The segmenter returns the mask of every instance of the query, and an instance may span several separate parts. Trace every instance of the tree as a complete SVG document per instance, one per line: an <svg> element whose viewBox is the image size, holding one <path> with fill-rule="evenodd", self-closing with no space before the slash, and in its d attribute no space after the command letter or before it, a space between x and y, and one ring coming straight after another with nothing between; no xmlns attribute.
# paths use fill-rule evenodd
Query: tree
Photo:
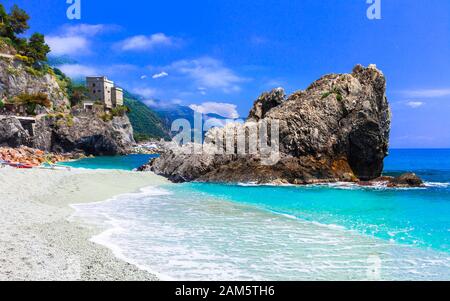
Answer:
<svg viewBox="0 0 450 301"><path fill-rule="evenodd" d="M31 58L36 62L43 61L47 61L47 55L50 51L50 47L45 43L45 40L44 35L38 33L34 33L30 38L25 52L27 56Z"/></svg>
<svg viewBox="0 0 450 301"><path fill-rule="evenodd" d="M15 4L8 15L4 7L1 3L0 5L0 35L10 40L9 44L10 44L21 54L30 58L31 63L39 63L47 60L47 55L50 51L50 47L45 43L45 39L43 35L38 33L33 34L29 39L24 38L19 36L27 31L30 27L28 23L30 16L22 9ZM37 67L40 64L36 64Z"/></svg>
<svg viewBox="0 0 450 301"><path fill-rule="evenodd" d="M15 37L14 35L22 34L23 33L30 28L28 24L30 17L25 11L21 9L16 5L14 5L8 17L10 30L13 35L13 36L9 38L13 38Z"/></svg>
<svg viewBox="0 0 450 301"><path fill-rule="evenodd" d="M70 102L72 107L82 103L85 100L89 99L88 90L84 85L74 85L71 81L67 89Z"/></svg>
<svg viewBox="0 0 450 301"><path fill-rule="evenodd" d="M0 35L3 36L6 34L6 27L8 23L8 15L3 5L4 4L0 4Z"/></svg>

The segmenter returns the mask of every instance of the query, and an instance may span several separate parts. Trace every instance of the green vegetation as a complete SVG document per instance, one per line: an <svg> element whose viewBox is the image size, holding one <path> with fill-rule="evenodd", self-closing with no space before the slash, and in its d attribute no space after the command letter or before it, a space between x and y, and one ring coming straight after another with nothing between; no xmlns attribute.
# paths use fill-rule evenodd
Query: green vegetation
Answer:
<svg viewBox="0 0 450 301"><path fill-rule="evenodd" d="M29 59L30 59L35 62L47 61L47 55L50 51L50 47L45 43L45 39L43 35L39 33L35 33L29 38L28 45L25 52Z"/></svg>
<svg viewBox="0 0 450 301"><path fill-rule="evenodd" d="M71 108L80 104L84 101L89 99L88 90L83 83L75 83L68 77L58 68L49 69L49 73L53 75L62 91L66 91L65 92L70 102Z"/></svg>
<svg viewBox="0 0 450 301"><path fill-rule="evenodd" d="M89 99L88 93L88 89L83 85L78 85L71 82L70 82L67 88L68 97L70 101L72 107L80 104L84 101Z"/></svg>
<svg viewBox="0 0 450 301"><path fill-rule="evenodd" d="M105 122L109 122L113 120L113 115L107 112L105 112L101 114L100 115L99 117Z"/></svg>
<svg viewBox="0 0 450 301"><path fill-rule="evenodd" d="M2 46L7 45L14 48L18 53L16 59L21 60L30 67L38 70L45 69L46 64L42 63L47 61L47 55L50 51L50 47L45 42L44 34L35 33L28 39L19 36L24 33L30 28L28 22L30 18L27 13L16 5L13 6L8 14L2 4L0 4L0 37Z"/></svg>
<svg viewBox="0 0 450 301"><path fill-rule="evenodd" d="M0 109L4 108L5 105L3 101L0 99Z"/></svg>
<svg viewBox="0 0 450 301"><path fill-rule="evenodd" d="M126 106L119 106L115 108L114 108L109 112L105 112L99 115L99 116L104 122L108 122L113 120L114 117L122 117L126 115L128 113L130 113L130 109Z"/></svg>
<svg viewBox="0 0 450 301"><path fill-rule="evenodd" d="M74 118L72 114L62 113L63 112L60 112L56 113L51 113L46 115L45 118L48 119L54 119L56 120L56 124L58 127L62 127L66 125L66 126L71 127L74 125Z"/></svg>
<svg viewBox="0 0 450 301"><path fill-rule="evenodd" d="M133 127L134 131L135 140L138 142L145 141L151 139L168 139L170 138L167 132L164 127L162 122L158 115L143 103L139 101L136 97L126 92L124 101L126 106L130 109L128 116Z"/></svg>
<svg viewBox="0 0 450 301"><path fill-rule="evenodd" d="M44 93L37 93L33 94L23 93L13 98L13 102L17 105L21 105L25 107L27 114L31 115L35 115L35 111L38 105L49 108L53 107L52 106L52 104L48 97L48 95Z"/></svg>
<svg viewBox="0 0 450 301"><path fill-rule="evenodd" d="M322 100L326 98L332 94L332 92L328 92L330 91L326 92L323 93L321 98Z"/></svg>
<svg viewBox="0 0 450 301"><path fill-rule="evenodd" d="M122 117L126 115L127 113L131 113L131 110L126 106L117 106L117 107L112 109L111 112L111 114L115 117L117 116Z"/></svg>
<svg viewBox="0 0 450 301"><path fill-rule="evenodd" d="M19 70L11 66L7 66L6 71L9 75L18 76L20 74Z"/></svg>
<svg viewBox="0 0 450 301"><path fill-rule="evenodd" d="M148 141L153 138L149 136L150 135L139 133L134 133L134 140L137 142L143 142Z"/></svg>
<svg viewBox="0 0 450 301"><path fill-rule="evenodd" d="M321 98L322 100L333 94L337 95L336 96L336 100L341 101L343 100L343 96L341 90L339 88L335 87L333 87L333 89L329 91L323 93Z"/></svg>

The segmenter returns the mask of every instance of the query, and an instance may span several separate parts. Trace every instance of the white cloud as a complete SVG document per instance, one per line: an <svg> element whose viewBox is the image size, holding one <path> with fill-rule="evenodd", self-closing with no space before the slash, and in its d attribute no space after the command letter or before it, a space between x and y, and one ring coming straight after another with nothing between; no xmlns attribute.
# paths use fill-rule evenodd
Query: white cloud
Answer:
<svg viewBox="0 0 450 301"><path fill-rule="evenodd" d="M151 107L154 108L170 108L174 106L181 105L183 101L180 99L175 98L167 101L165 100L159 100L153 99L143 100L143 101L146 105Z"/></svg>
<svg viewBox="0 0 450 301"><path fill-rule="evenodd" d="M96 68L84 65L76 64L66 64L58 67L58 68L68 76L72 78L77 78L89 76L93 76L97 74L98 74L98 70Z"/></svg>
<svg viewBox="0 0 450 301"><path fill-rule="evenodd" d="M152 98L156 96L157 94L157 89L146 87L144 88L135 88L131 91L134 91L132 92L139 95L145 98Z"/></svg>
<svg viewBox="0 0 450 301"><path fill-rule="evenodd" d="M169 75L168 73L163 71L163 72L158 73L153 75L152 78L155 79L166 77Z"/></svg>
<svg viewBox="0 0 450 301"><path fill-rule="evenodd" d="M116 44L116 47L123 51L136 51L151 50L156 47L165 46L174 46L178 44L178 39L171 37L167 36L163 33L157 33L150 36L140 35L134 36L126 39Z"/></svg>
<svg viewBox="0 0 450 301"><path fill-rule="evenodd" d="M450 88L446 88L442 89L423 89L406 91L402 91L402 95L403 94L408 97L417 98L434 98L439 97L450 96Z"/></svg>
<svg viewBox="0 0 450 301"><path fill-rule="evenodd" d="M201 87L197 88L197 89L201 95L206 95L207 93L207 89L203 87Z"/></svg>
<svg viewBox="0 0 450 301"><path fill-rule="evenodd" d="M54 36L48 36L44 39L46 39L46 43L50 46L51 50L51 54L56 55L75 55L86 54L90 52L89 47L90 43L85 37L75 36L70 37Z"/></svg>
<svg viewBox="0 0 450 301"><path fill-rule="evenodd" d="M414 109L417 108L418 108L424 105L424 103L419 101L409 101L411 102L407 102L406 105Z"/></svg>
<svg viewBox="0 0 450 301"><path fill-rule="evenodd" d="M247 80L239 76L230 69L224 66L221 61L207 57L191 60L183 60L175 62L168 67L177 72L188 76L196 82L200 86L207 88L217 88L222 90L227 93L240 91L240 87L239 84Z"/></svg>
<svg viewBox="0 0 450 301"><path fill-rule="evenodd" d="M147 79L147 75L143 75L139 78L142 80Z"/></svg>
<svg viewBox="0 0 450 301"><path fill-rule="evenodd" d="M64 35L71 36L93 36L113 30L119 27L115 25L97 24L79 24L77 25L69 25L63 26L61 31L62 31Z"/></svg>
<svg viewBox="0 0 450 301"><path fill-rule="evenodd" d="M237 106L233 104L228 103L210 102L206 102L199 105L195 104L190 105L189 107L195 111L196 111L203 114L214 113L227 118L231 118L235 119L240 117L237 111Z"/></svg>
<svg viewBox="0 0 450 301"><path fill-rule="evenodd" d="M46 41L51 49L51 54L56 55L85 55L91 53L91 42L90 38L101 33L111 30L115 26L100 24L95 25L87 24L81 24L77 25L71 26L66 25L60 28L56 34L46 36Z"/></svg>

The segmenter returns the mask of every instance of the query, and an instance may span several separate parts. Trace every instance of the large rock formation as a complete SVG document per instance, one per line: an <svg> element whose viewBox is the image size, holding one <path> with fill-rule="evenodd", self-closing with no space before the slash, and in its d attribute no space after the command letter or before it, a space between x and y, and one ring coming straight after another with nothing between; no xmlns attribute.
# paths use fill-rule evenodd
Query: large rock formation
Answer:
<svg viewBox="0 0 450 301"><path fill-rule="evenodd" d="M24 93L32 95L38 93L45 93L52 104L51 108L38 107L35 112L37 114L33 130L27 129L14 114L0 116L0 146L18 147L22 145L53 152L83 152L90 155L114 155L128 153L134 141L132 126L127 116L115 117L110 121L103 121L99 112L76 110L70 110L70 104L65 92L60 86L57 79L51 72L47 74L38 74L17 60L11 54L11 57L0 57L0 101L3 97L10 99Z"/></svg>
<svg viewBox="0 0 450 301"><path fill-rule="evenodd" d="M127 116L119 117L114 117L112 121L105 122L94 113L88 113L74 114L72 120L54 117L50 118L46 117L39 119L36 125L35 136L33 139L32 147L48 151L60 153L63 152L83 152L89 155L115 155L128 153L131 147L134 143L132 127Z"/></svg>
<svg viewBox="0 0 450 301"><path fill-rule="evenodd" d="M286 98L282 89L263 94L256 102L245 125L229 125L223 129L212 129L206 135L206 141L203 147L203 152L192 153L196 145L185 145L180 149L176 148L170 149L159 158L151 162L148 168L177 182L187 181L248 182L271 183L269 182L299 184L336 181L370 180L379 177L383 169L383 160L387 154L390 126L390 109L385 95L386 81L383 73L373 65L366 68L358 64L351 74L332 74L322 77L305 90L297 92ZM279 121L279 142L280 157L271 164L267 164L265 155L260 153L243 155L230 152L221 155L207 150L212 146L217 147L217 136L225 141L231 127L236 143L236 133L244 131L246 135L252 126L261 127L262 122L269 122ZM237 145L233 145L228 151L235 149ZM246 142L247 149L252 146Z"/></svg>
<svg viewBox="0 0 450 301"><path fill-rule="evenodd" d="M0 96L5 96L9 98L25 93L30 94L42 93L46 94L53 105L53 109L60 111L68 110L70 107L70 103L63 89L61 89L53 74L33 74L32 69L27 67L19 61L13 59L1 58L0 61Z"/></svg>
<svg viewBox="0 0 450 301"><path fill-rule="evenodd" d="M20 122L17 118L13 117L7 117L3 118L0 118L0 146L18 147L18 146L30 144L30 137L29 133L25 130Z"/></svg>
<svg viewBox="0 0 450 301"><path fill-rule="evenodd" d="M31 135L28 130L24 129L19 120L15 117L0 117L0 146L4 146L17 147L23 145L49 152L61 153L72 152L81 152L90 155L112 155L125 154L129 152L131 147L134 143L132 127L127 117L114 117L112 121L106 122L94 114L87 114L74 115L73 119L69 119L57 117L45 116L37 117L34 129L34 135Z"/></svg>

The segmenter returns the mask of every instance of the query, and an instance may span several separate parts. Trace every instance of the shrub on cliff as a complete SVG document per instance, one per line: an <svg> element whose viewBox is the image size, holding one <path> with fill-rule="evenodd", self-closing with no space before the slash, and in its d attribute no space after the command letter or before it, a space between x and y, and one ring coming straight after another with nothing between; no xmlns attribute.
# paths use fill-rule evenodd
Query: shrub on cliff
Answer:
<svg viewBox="0 0 450 301"><path fill-rule="evenodd" d="M36 114L35 113L36 107L39 105L47 108L51 108L52 107L52 103L49 99L47 94L39 92L39 93L30 94L28 93L24 93L20 94L14 98L14 103L18 105L22 105L26 107L27 114L32 115Z"/></svg>
<svg viewBox="0 0 450 301"><path fill-rule="evenodd" d="M126 106L119 106L117 107L112 109L111 112L111 113L113 117L118 116L122 117L126 114L130 112L130 109Z"/></svg>
<svg viewBox="0 0 450 301"><path fill-rule="evenodd" d="M84 100L88 100L89 99L88 90L84 85L75 85L70 81L67 87L68 96L72 107L82 103Z"/></svg>

